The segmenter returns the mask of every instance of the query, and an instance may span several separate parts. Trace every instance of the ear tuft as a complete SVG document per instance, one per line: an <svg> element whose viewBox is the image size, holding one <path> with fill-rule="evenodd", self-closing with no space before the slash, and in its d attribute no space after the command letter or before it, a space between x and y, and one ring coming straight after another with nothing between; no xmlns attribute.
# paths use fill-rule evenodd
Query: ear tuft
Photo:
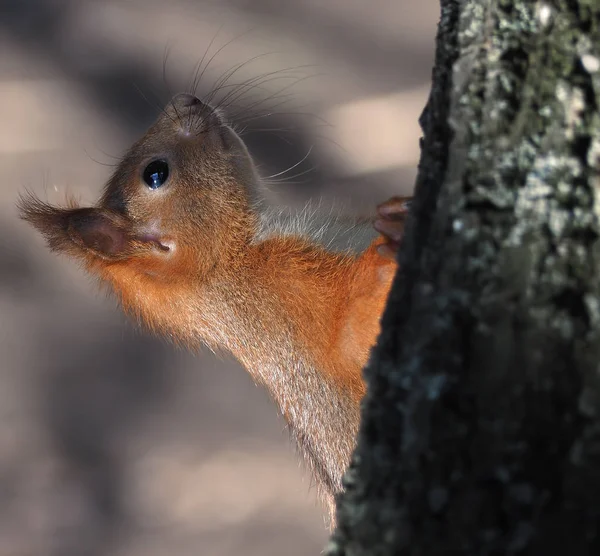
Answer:
<svg viewBox="0 0 600 556"><path fill-rule="evenodd" d="M83 255L86 251L106 259L115 259L127 256L131 250L131 224L124 216L99 208L77 208L72 205L68 208L54 207L42 201L31 193L19 198L18 206L20 217L34 226L45 238L49 246L52 250L66 253L74 256Z"/></svg>
<svg viewBox="0 0 600 556"><path fill-rule="evenodd" d="M37 197L30 193L20 196L17 205L20 217L31 224L43 235L51 249L57 251L67 251L71 243L67 233L69 216L75 209L54 207L42 201Z"/></svg>

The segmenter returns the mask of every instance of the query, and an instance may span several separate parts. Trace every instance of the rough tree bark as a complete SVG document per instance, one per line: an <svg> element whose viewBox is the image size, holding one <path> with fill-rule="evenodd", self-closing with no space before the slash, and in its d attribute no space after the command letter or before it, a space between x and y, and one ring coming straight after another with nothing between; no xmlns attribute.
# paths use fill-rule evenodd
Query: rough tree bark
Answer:
<svg viewBox="0 0 600 556"><path fill-rule="evenodd" d="M365 372L368 385L357 449L346 479L346 492L338 504L338 527L327 550L328 556L473 554L579 555L600 553L600 0L443 0L432 92L422 119L424 138L414 208L400 254L401 269L393 286L378 345Z"/></svg>

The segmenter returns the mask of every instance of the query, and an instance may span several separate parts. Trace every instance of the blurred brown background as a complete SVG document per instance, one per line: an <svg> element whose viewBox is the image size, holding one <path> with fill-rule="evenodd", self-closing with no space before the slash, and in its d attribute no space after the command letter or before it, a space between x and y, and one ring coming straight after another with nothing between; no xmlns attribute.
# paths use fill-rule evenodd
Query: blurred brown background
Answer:
<svg viewBox="0 0 600 556"><path fill-rule="evenodd" d="M429 86L438 3L407 0L35 0L0 0L0 556L69 556L197 554L208 555L318 555L328 537L309 477L300 464L273 404L233 361L204 352L191 356L135 329L73 263L47 253L40 238L15 217L17 193L28 187L50 201L61 201L67 191L93 202L121 150L144 131L171 89L183 88L213 39L210 55L233 39L216 57L200 83L199 94L206 93L224 71L264 53L239 71L237 81L291 67L302 82L276 80L253 92L279 101L278 88L294 95L268 123L251 123L247 142L270 173L281 172L309 155L280 186L291 202L318 196L336 197L364 212L393 193L411 190L418 153L418 119ZM163 63L167 49L167 85L163 78ZM300 132L286 132L300 121ZM304 110L317 117L290 114Z"/></svg>

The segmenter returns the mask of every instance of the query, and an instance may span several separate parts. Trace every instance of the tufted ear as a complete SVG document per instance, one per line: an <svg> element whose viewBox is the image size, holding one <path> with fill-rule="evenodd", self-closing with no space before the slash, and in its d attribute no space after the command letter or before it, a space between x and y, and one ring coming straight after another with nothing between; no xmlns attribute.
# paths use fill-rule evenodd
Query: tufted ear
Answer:
<svg viewBox="0 0 600 556"><path fill-rule="evenodd" d="M119 258L131 253L132 249L132 238L127 221L116 214L93 208L91 209L81 209L70 216L68 227L69 234L73 242L82 246L101 256L108 258Z"/></svg>
<svg viewBox="0 0 600 556"><path fill-rule="evenodd" d="M19 204L20 216L39 230L46 239L50 248L55 251L63 252L75 256L83 256L86 252L107 259L120 259L132 254L136 247L130 221L125 217L112 211L100 208L78 208L70 207L66 208L54 207L41 201L34 196L21 197Z"/></svg>

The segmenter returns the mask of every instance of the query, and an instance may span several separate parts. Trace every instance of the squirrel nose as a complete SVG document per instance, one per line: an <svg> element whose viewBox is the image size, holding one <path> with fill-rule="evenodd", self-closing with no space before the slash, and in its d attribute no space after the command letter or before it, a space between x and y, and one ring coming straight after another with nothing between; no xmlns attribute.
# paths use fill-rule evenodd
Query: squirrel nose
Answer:
<svg viewBox="0 0 600 556"><path fill-rule="evenodd" d="M187 93L181 93L174 96L171 102L176 109L181 108L189 108L201 104L201 101L195 96L191 94Z"/></svg>

